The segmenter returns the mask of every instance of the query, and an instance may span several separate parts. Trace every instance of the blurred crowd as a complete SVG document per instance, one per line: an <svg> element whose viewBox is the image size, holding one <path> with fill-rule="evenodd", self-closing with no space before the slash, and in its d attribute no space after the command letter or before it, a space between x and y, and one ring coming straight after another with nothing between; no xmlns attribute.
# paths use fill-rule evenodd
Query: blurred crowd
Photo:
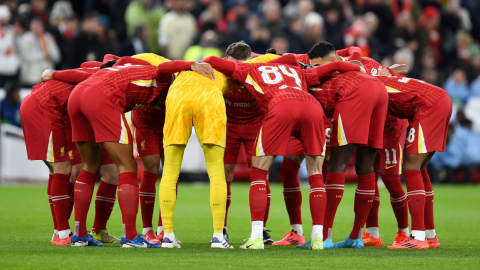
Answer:
<svg viewBox="0 0 480 270"><path fill-rule="evenodd" d="M455 105L460 107L467 103L470 97L480 96L480 1L474 0L210 0L0 0L0 87L8 86L12 89L18 86L29 87L39 82L40 75L44 69L67 69L79 67L82 62L101 59L108 53L124 56L147 52L158 53L170 59L200 60L211 55L220 56L231 42L243 40L249 44L254 52L262 53L271 47L282 53L305 53L317 42L327 40L338 49L356 45L362 49L364 56L372 57L383 65L406 64L410 67L409 77L417 78L444 88L450 95ZM460 128L469 130L457 119L453 128L458 135Z"/></svg>

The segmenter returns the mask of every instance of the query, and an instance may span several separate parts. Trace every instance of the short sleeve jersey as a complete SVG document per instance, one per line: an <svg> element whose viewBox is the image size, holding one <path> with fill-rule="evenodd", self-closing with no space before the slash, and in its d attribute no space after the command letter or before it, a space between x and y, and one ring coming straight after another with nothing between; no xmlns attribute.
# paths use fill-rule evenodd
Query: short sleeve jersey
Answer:
<svg viewBox="0 0 480 270"><path fill-rule="evenodd" d="M147 105L160 95L161 88L157 86L155 75L157 67L149 65L120 65L108 68L102 69L92 76L79 84L95 87L103 91L120 111L125 112Z"/></svg>
<svg viewBox="0 0 480 270"><path fill-rule="evenodd" d="M416 112L421 113L426 111L432 107L438 100L448 95L446 91L441 88L435 86L420 80L403 77L396 77L378 76L377 78L384 83L389 95L389 113L401 119L412 118Z"/></svg>

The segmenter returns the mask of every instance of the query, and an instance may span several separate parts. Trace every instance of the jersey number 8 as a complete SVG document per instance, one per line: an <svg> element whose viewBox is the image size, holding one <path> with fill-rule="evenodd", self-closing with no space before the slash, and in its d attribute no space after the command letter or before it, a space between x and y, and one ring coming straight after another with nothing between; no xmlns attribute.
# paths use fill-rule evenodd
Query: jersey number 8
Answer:
<svg viewBox="0 0 480 270"><path fill-rule="evenodd" d="M287 71L287 68L283 65L279 65L281 66L262 66L258 68L258 70L263 73L261 73L262 78L266 84L277 84L283 81L283 77L282 73L285 75L294 79L296 84L301 88L302 86L301 80L298 74L294 69L289 67Z"/></svg>

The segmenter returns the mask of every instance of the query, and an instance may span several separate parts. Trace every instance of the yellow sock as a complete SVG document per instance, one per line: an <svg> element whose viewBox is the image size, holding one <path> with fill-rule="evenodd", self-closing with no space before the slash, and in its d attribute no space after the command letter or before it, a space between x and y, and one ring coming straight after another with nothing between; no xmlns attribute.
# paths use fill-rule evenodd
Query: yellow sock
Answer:
<svg viewBox="0 0 480 270"><path fill-rule="evenodd" d="M224 148L216 145L206 144L202 146L205 157L207 170L210 181L210 203L213 219L214 233L222 233L223 231L226 207L227 191L224 167Z"/></svg>
<svg viewBox="0 0 480 270"><path fill-rule="evenodd" d="M161 179L159 195L161 214L164 230L165 233L169 233L173 232L173 218L174 210L176 202L176 186L180 172L184 152L186 145L169 145L164 149L165 155L165 162Z"/></svg>

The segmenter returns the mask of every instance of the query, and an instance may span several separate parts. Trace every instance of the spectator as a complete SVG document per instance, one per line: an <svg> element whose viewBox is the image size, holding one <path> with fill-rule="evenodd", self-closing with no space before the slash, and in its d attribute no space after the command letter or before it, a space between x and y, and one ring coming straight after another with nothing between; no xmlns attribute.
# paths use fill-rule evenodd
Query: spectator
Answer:
<svg viewBox="0 0 480 270"><path fill-rule="evenodd" d="M286 38L282 37L278 36L280 37L275 37L272 41L270 47L275 49L277 52L281 54L290 52L289 49L289 42Z"/></svg>
<svg viewBox="0 0 480 270"><path fill-rule="evenodd" d="M200 14L198 21L198 25L201 33L208 30L214 30L222 34L227 34L229 29L228 30L228 25L227 21L224 17L223 5L219 0L214 0L209 3L208 7L205 11Z"/></svg>
<svg viewBox="0 0 480 270"><path fill-rule="evenodd" d="M66 44L66 59L64 65L66 69L78 68L83 62L90 61L102 61L104 56L106 53L106 49L104 45L97 36L100 30L100 26L98 20L98 13L88 13L85 17L82 23L80 32Z"/></svg>
<svg viewBox="0 0 480 270"><path fill-rule="evenodd" d="M49 25L49 20L50 20L49 16L47 12L47 6L48 4L47 0L31 0L30 2L30 6L29 10L21 15L22 22L24 29L28 29L30 25L30 21L36 18L40 19L43 23L44 27Z"/></svg>
<svg viewBox="0 0 480 270"><path fill-rule="evenodd" d="M147 26L143 24L139 24L134 28L133 38L130 40L125 41L122 46L120 53L120 56L131 56L137 54L145 53L149 52L148 46L147 42L149 38L149 30Z"/></svg>
<svg viewBox="0 0 480 270"><path fill-rule="evenodd" d="M97 35L101 43L104 44L105 52L105 53L112 54L117 54L119 50L118 46L118 42L116 39L115 32L110 28L111 24L111 22L108 16L104 15L100 15L98 18L99 26L97 29Z"/></svg>
<svg viewBox="0 0 480 270"><path fill-rule="evenodd" d="M469 119L462 119L459 123L464 133L465 143L465 147L462 154L462 164L460 167L464 172L464 178L463 182L468 182L468 183L472 182L472 173L475 168L480 168L480 135L473 131L472 126L473 122Z"/></svg>
<svg viewBox="0 0 480 270"><path fill-rule="evenodd" d="M18 39L17 45L19 50L19 54L22 60L22 66L20 80L23 86L32 86L40 82L40 76L45 69L54 69L56 63L60 62L61 58L60 51L54 39L50 34L46 32L42 20L35 18L30 22L30 29L22 37Z"/></svg>
<svg viewBox="0 0 480 270"><path fill-rule="evenodd" d="M457 68L451 76L447 80L444 86L444 88L448 93L450 97L454 103L464 104L469 95L470 91L465 70L461 68Z"/></svg>
<svg viewBox="0 0 480 270"><path fill-rule="evenodd" d="M147 44L150 52L159 53L158 38L158 34L157 30L159 25L160 20L165 13L165 10L160 6L156 6L152 7L152 0L135 0L130 3L127 8L125 12L125 20L127 27L127 34L129 38L134 38L134 31L135 27L139 24L144 24L148 28L149 38Z"/></svg>
<svg viewBox="0 0 480 270"><path fill-rule="evenodd" d="M172 60L183 59L184 54L191 44L196 33L196 28L195 19L187 10L188 5L187 0L167 0L167 8L171 9L161 20L159 26L159 34L158 43L162 49L163 55Z"/></svg>
<svg viewBox="0 0 480 270"><path fill-rule="evenodd" d="M200 44L196 45L190 47L185 54L184 59L186 61L200 61L210 56L214 56L221 57L222 51L216 47L218 47L217 43L218 37L217 33L213 30L208 30L202 34Z"/></svg>
<svg viewBox="0 0 480 270"><path fill-rule="evenodd" d="M412 52L407 48L404 48L399 50L394 54L393 61L394 64L404 64L408 66L409 67L409 71L408 73L409 77L418 78L419 76L417 69L414 66L414 56Z"/></svg>
<svg viewBox="0 0 480 270"><path fill-rule="evenodd" d="M10 11L8 7L4 5L0 5L0 70L0 87L3 87L6 81L11 80L18 80L20 65L20 61L16 51L14 41L18 32L14 26L10 25L10 21L11 17Z"/></svg>
<svg viewBox="0 0 480 270"><path fill-rule="evenodd" d="M19 111L20 109L20 85L15 81L9 81L5 83L6 96L5 99L0 102L0 119L2 123L6 123L20 127L21 127L21 123Z"/></svg>
<svg viewBox="0 0 480 270"><path fill-rule="evenodd" d="M480 97L480 76L478 76L477 79L472 82L471 87L471 91L470 95L476 97Z"/></svg>
<svg viewBox="0 0 480 270"><path fill-rule="evenodd" d="M286 20L282 20L282 10L279 2L275 0L269 1L264 1L261 8L266 22L266 27L272 35L276 36L277 35L281 35L285 32L288 27Z"/></svg>
<svg viewBox="0 0 480 270"><path fill-rule="evenodd" d="M268 48L270 42L271 34L268 29L261 25L261 21L258 15L254 14L249 17L246 24L247 30L249 30L249 35L247 39L245 39L250 46L253 52L261 53L265 52ZM244 38L239 38L242 39Z"/></svg>

